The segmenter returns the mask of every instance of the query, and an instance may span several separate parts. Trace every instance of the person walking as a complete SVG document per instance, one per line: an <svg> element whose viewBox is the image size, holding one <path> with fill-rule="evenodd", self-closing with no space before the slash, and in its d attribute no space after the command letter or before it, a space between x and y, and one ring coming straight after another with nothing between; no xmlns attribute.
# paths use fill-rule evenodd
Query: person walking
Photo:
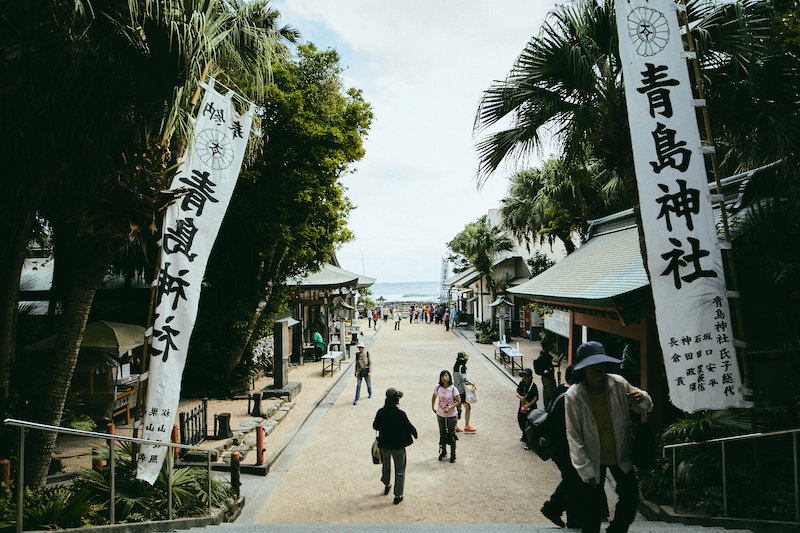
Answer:
<svg viewBox="0 0 800 533"><path fill-rule="evenodd" d="M549 406L553 397L553 392L556 387L556 384L553 369L553 357L551 353L544 349L533 363L533 369L535 373L541 377L542 387L543 407Z"/></svg>
<svg viewBox="0 0 800 533"><path fill-rule="evenodd" d="M631 385L622 376L607 373L607 363L620 364L620 360L608 356L602 344L593 340L580 345L577 351L577 362L574 367L576 384L569 389L565 397L566 430L571 462L581 479L579 499L584 503L582 533L599 533L602 511L600 494L603 490L602 481L606 468L611 471L616 483L616 490L619 497L613 519L606 530L610 533L626 533L635 517L638 504L638 484L632 461L632 441L627 430L631 411L636 413L649 412L654 405L648 393Z"/></svg>
<svg viewBox="0 0 800 533"><path fill-rule="evenodd" d="M522 433L521 441L525 443L525 434L524 432L528 413L537 407L538 397L538 388L532 379L533 371L529 368L525 368L519 372L521 379L516 390L516 395L519 401L519 407L517 411L517 418L520 429ZM531 449L526 443L525 449Z"/></svg>
<svg viewBox="0 0 800 533"><path fill-rule="evenodd" d="M382 314L383 322L386 323L388 319L389 315L389 309L387 306L383 306L382 309Z"/></svg>
<svg viewBox="0 0 800 533"><path fill-rule="evenodd" d="M432 408L437 416L439 431L439 437L440 453L437 460L443 460L447 454L447 445L451 445L450 458L450 463L456 462L456 443L457 437L455 433L455 429L457 421L457 410L461 403L461 399L458 391L453 384L452 376L448 370L442 370L439 378L439 382L434 391L432 398Z"/></svg>
<svg viewBox="0 0 800 533"><path fill-rule="evenodd" d="M582 528L582 503L580 499L580 489L582 481L571 462L566 432L565 405L565 394L574 381L573 366L569 365L565 373L565 382L554 389L552 402L548 405L548 415L547 422L554 450L552 458L561 473L561 480L549 499L542 504L541 513L559 527ZM561 517L565 511L567 520L565 524Z"/></svg>
<svg viewBox="0 0 800 533"><path fill-rule="evenodd" d="M395 331L400 329L401 315L399 308L395 307L393 311L393 315L394 327Z"/></svg>
<svg viewBox="0 0 800 533"><path fill-rule="evenodd" d="M466 391L467 386L475 388L477 387L467 379L467 369L466 364L469 357L465 352L458 352L456 361L453 368L453 372L454 384L458 391L461 398L461 406L465 416L465 427L463 430L456 425L455 432L465 431L473 434L477 429L470 425L471 405L467 400Z"/></svg>
<svg viewBox="0 0 800 533"><path fill-rule="evenodd" d="M355 365L355 374L357 381L357 386L355 396L354 405L358 404L360 396L362 378L366 381L368 392L368 398L372 398L371 375L371 360L369 352L365 351L365 347L364 343L360 342L357 345L358 351L356 355Z"/></svg>
<svg viewBox="0 0 800 533"><path fill-rule="evenodd" d="M379 320L378 311L377 309L373 309L373 326L375 331L377 330L378 320Z"/></svg>
<svg viewBox="0 0 800 533"><path fill-rule="evenodd" d="M417 430L409 420L405 412L398 407L402 392L394 388L388 388L386 394L384 406L377 411L372 427L378 432L378 446L380 451L382 466L382 473L381 480L384 485L384 495L388 494L391 489L391 461L394 462L395 475L394 484L394 504L399 504L403 499L406 462L406 447L412 444L414 439L418 438Z"/></svg>
<svg viewBox="0 0 800 533"><path fill-rule="evenodd" d="M443 316L443 320L446 332L450 330L449 317L450 319L449 310L445 310Z"/></svg>

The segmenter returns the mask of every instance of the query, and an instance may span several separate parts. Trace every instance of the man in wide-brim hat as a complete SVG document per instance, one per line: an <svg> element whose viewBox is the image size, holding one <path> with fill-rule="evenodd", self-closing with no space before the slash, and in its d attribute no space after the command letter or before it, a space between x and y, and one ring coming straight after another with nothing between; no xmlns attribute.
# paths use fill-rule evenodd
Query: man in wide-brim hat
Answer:
<svg viewBox="0 0 800 533"><path fill-rule="evenodd" d="M631 385L622 376L607 373L607 365L622 362L606 354L602 344L595 341L583 343L578 349L574 370L578 383L570 388L565 396L566 426L571 461L581 479L581 501L586 502L582 531L588 533L599 533L602 509L598 492L602 490L601 481L604 470L608 468L615 479L619 499L612 521L606 531L613 533L626 533L635 516L638 503L638 485L632 461L631 441L627 430L631 410L638 413L651 411L653 404L648 393Z"/></svg>

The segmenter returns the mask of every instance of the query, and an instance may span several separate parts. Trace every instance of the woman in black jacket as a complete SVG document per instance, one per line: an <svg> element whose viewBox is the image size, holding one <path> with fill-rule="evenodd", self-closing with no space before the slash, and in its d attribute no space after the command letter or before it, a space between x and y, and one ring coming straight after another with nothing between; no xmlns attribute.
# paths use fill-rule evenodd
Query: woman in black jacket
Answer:
<svg viewBox="0 0 800 533"><path fill-rule="evenodd" d="M403 494L406 460L406 452L405 447L411 445L417 436L417 430L410 422L405 412L399 409L398 405L403 393L394 388L389 388L386 392L386 397L384 407L378 410L372 427L379 432L377 439L381 454L382 468L382 475L381 480L384 485L384 494L388 494L391 488L390 480L391 472L390 460L394 459L395 471L394 504L399 504L403 499Z"/></svg>

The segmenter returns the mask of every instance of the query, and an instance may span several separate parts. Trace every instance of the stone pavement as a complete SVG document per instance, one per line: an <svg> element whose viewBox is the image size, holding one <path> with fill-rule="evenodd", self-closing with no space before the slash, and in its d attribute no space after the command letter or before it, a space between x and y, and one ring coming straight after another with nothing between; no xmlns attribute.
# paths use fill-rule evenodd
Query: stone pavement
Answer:
<svg viewBox="0 0 800 533"><path fill-rule="evenodd" d="M280 458L272 464L270 475L254 482L247 478L244 493L248 501L239 522L250 523L358 523L367 524L436 523L547 522L538 510L560 478L553 462L543 462L534 454L523 449L516 420L517 403L513 382L456 335L437 325L401 323L401 331L394 331L391 323L381 328L369 348L373 362L373 399L367 399L363 387L360 405L353 405L355 382L353 366L343 367L341 379L307 420L304 427ZM370 426L389 386L405 392L400 404L421 434L417 442L409 447L405 499L399 506L392 505L392 496L383 496L379 467L370 463L369 450L375 434ZM470 351L469 377L477 383L479 402L474 405L471 424L479 429L476 434L460 434L457 463L437 462L438 432L435 415L430 411L431 399L441 369L452 369L457 351Z"/></svg>
<svg viewBox="0 0 800 533"><path fill-rule="evenodd" d="M519 442L514 381L492 357L490 347L486 357L465 336L446 331L438 325L405 323L396 332L390 322L366 338L373 362L373 399L368 399L364 385L360 405L353 405L355 378L351 359L318 397L303 399L310 407L276 453L268 477L243 476L242 492L247 502L236 523L214 527L226 533L248 533L269 524L272 531L424 531L472 531L488 533L498 531L557 531L538 511L558 482L560 475L552 462L543 462ZM371 464L369 452L375 433L370 426L389 386L405 392L400 403L421 436L409 449L404 502L392 506L392 495L384 496L380 479L380 466ZM457 463L437 462L438 432L435 416L431 411L431 397L441 369L451 370L458 350L469 353L469 378L477 383L479 402L474 405L471 424L479 429L476 434L459 434ZM717 529L642 521L640 516L631 531L722 531Z"/></svg>

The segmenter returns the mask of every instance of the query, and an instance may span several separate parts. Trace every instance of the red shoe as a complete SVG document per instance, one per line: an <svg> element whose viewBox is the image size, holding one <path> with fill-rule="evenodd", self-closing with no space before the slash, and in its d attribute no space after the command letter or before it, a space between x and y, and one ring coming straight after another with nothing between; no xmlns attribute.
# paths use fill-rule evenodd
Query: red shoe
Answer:
<svg viewBox="0 0 800 533"><path fill-rule="evenodd" d="M455 430L457 432L463 432L464 430L459 427L456 427Z"/></svg>
<svg viewBox="0 0 800 533"><path fill-rule="evenodd" d="M471 426L466 426L465 431L468 432L476 432L477 430L477 429Z"/></svg>

